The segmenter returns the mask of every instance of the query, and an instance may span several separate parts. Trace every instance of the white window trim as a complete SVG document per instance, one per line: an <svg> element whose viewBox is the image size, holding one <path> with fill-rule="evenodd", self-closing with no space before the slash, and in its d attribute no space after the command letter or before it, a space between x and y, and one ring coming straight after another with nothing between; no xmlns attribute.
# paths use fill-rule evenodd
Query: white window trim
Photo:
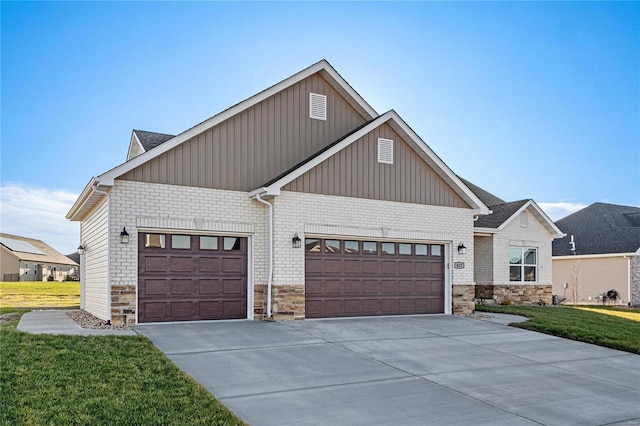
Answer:
<svg viewBox="0 0 640 426"><path fill-rule="evenodd" d="M513 246L508 248L510 249L517 248L521 250L521 255L522 263L514 265L510 263L510 260L508 260L509 272L508 271L509 279L509 283L530 284L536 284L538 281L539 272L539 268L538 261L539 251L538 247L523 246L513 247ZM525 263L525 254L526 250L535 250L536 254L536 264L529 264ZM535 280L531 281L527 281L523 278L525 278L524 267L535 267ZM520 267L520 275L521 279L519 281L511 280L511 275L510 268L515 266Z"/></svg>
<svg viewBox="0 0 640 426"><path fill-rule="evenodd" d="M382 138L378 138L377 157L378 163L385 164L393 164L394 156L394 141L391 139Z"/></svg>
<svg viewBox="0 0 640 426"><path fill-rule="evenodd" d="M327 96L325 95L310 92L309 97L309 118L314 119L325 121L327 120ZM318 106L321 106L322 108L321 114L318 114Z"/></svg>

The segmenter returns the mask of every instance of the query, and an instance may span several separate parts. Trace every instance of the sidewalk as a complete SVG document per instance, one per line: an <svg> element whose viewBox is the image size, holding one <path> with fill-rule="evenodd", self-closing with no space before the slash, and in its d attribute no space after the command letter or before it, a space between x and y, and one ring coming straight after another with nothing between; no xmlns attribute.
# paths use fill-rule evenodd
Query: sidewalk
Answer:
<svg viewBox="0 0 640 426"><path fill-rule="evenodd" d="M18 331L27 332L33 334L73 335L85 336L94 335L121 335L134 336L138 334L133 330L113 330L91 329L83 328L67 315L67 310L39 310L28 312L23 314L17 328Z"/></svg>

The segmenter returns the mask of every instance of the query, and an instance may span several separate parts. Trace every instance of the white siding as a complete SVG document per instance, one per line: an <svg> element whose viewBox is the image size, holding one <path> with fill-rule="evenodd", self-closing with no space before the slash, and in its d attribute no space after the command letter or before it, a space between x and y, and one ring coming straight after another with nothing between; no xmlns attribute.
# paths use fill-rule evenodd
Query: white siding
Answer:
<svg viewBox="0 0 640 426"><path fill-rule="evenodd" d="M81 241L85 248L83 269L84 283L83 282L85 309L96 317L106 320L110 320L110 314L108 270L108 203L105 196L104 201L97 205L95 209L87 215L86 219L81 222Z"/></svg>

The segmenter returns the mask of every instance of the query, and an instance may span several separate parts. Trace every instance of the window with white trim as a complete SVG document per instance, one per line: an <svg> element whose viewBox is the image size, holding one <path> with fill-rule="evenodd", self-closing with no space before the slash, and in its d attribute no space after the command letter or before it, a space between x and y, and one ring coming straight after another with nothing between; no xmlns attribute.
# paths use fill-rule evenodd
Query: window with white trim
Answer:
<svg viewBox="0 0 640 426"><path fill-rule="evenodd" d="M510 247L509 252L509 280L512 282L536 282L537 278L537 248L525 247Z"/></svg>
<svg viewBox="0 0 640 426"><path fill-rule="evenodd" d="M325 122L327 119L327 96L311 92L309 98L309 117L312 119L324 120Z"/></svg>
<svg viewBox="0 0 640 426"><path fill-rule="evenodd" d="M393 164L393 140L389 139L382 138L378 138L378 154L377 152L378 163L387 164Z"/></svg>

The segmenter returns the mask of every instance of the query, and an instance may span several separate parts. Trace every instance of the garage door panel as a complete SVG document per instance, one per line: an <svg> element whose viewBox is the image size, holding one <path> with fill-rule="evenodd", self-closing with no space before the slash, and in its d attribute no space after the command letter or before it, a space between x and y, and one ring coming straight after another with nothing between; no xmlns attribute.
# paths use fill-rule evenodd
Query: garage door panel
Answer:
<svg viewBox="0 0 640 426"><path fill-rule="evenodd" d="M220 261L218 258L206 257L201 257L198 259L199 269L200 272L220 272Z"/></svg>
<svg viewBox="0 0 640 426"><path fill-rule="evenodd" d="M326 259L324 263L324 272L328 274L341 273L343 272L343 261L340 259Z"/></svg>
<svg viewBox="0 0 640 426"><path fill-rule="evenodd" d="M146 279L148 280L143 280L140 287L140 291L141 291L148 295L163 295L167 294L167 281L163 279L161 280L156 280Z"/></svg>
<svg viewBox="0 0 640 426"><path fill-rule="evenodd" d="M344 273L347 274L356 274L361 275L363 272L363 264L361 260L357 259L348 259L344 260Z"/></svg>
<svg viewBox="0 0 640 426"><path fill-rule="evenodd" d="M354 251L353 243L347 250L347 243L335 242L335 237L331 243L333 250L327 251L325 240L316 238L313 244L304 246L315 247L315 251L307 250L305 254L305 302L306 318L372 315L386 315L432 313L444 313L444 256L432 256L427 244L401 243L386 243L386 253L381 253L381 243L366 243L366 252ZM442 253L442 246L438 246L436 253ZM365 250L365 243L360 243L359 248Z"/></svg>
<svg viewBox="0 0 640 426"><path fill-rule="evenodd" d="M139 233L139 264L138 319L139 323L150 322L204 320L247 318L247 249L246 238L234 238L235 243L227 247L223 244L229 237L207 237L202 245L200 237L190 236L191 246L182 244L185 249L163 247L157 244L153 247L145 247L147 233ZM174 242L170 234L148 234L166 236L165 240ZM160 237L149 241L161 241Z"/></svg>
<svg viewBox="0 0 640 426"><path fill-rule="evenodd" d="M193 261L191 257L179 257L171 256L170 259L170 272L191 272L193 268Z"/></svg>
<svg viewBox="0 0 640 426"><path fill-rule="evenodd" d="M170 281L170 290L171 288L170 295L187 295L191 294L191 280L174 280L176 279Z"/></svg>
<svg viewBox="0 0 640 426"><path fill-rule="evenodd" d="M241 279L224 279L222 282L222 287L224 295L241 295L246 293L246 282Z"/></svg>
<svg viewBox="0 0 640 426"><path fill-rule="evenodd" d="M207 279L199 279L198 282L198 293L200 294L207 295L216 294L220 293L220 284L219 280Z"/></svg>
<svg viewBox="0 0 640 426"><path fill-rule="evenodd" d="M167 266L167 261L166 256L146 256L141 264L143 265L143 271L148 272L166 272Z"/></svg>

